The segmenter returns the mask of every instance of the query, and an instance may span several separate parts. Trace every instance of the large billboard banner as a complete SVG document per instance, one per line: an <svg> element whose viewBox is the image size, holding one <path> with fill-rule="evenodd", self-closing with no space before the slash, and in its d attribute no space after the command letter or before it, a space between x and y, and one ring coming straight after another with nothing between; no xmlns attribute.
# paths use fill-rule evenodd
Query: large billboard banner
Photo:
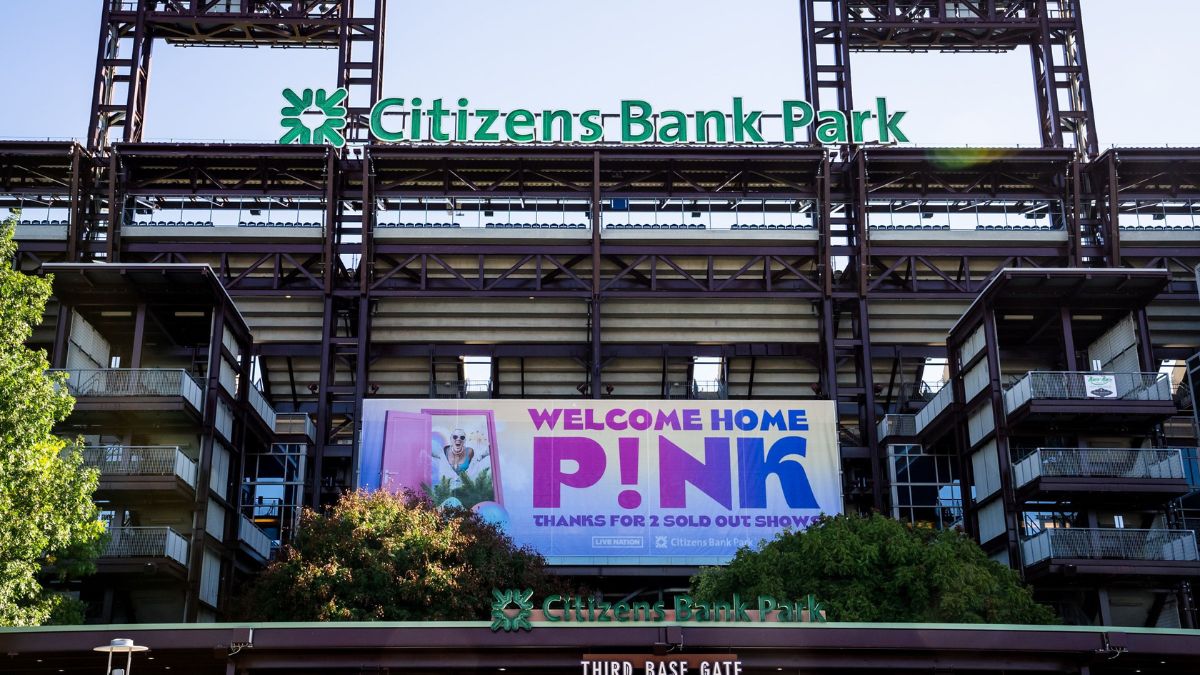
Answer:
<svg viewBox="0 0 1200 675"><path fill-rule="evenodd" d="M408 489L426 495L436 504L469 508L502 527L519 544L532 546L554 564L715 564L727 562L740 546L753 545L785 529L802 530L818 515L840 513L842 500L835 409L829 401L597 401L579 400L369 399L365 401L358 485L371 489Z"/></svg>

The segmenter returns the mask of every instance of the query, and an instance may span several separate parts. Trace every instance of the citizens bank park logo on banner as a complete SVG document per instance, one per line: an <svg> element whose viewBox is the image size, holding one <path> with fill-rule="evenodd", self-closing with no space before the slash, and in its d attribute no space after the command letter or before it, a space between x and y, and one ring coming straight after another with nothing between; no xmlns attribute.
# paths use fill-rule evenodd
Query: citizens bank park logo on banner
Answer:
<svg viewBox="0 0 1200 675"><path fill-rule="evenodd" d="M442 506L468 508L503 528L519 544L532 546L553 563L619 562L625 564L713 564L727 562L740 547L753 545L786 529L805 529L818 515L840 513L842 500L835 412L829 401L753 401L753 406L723 401L436 400L368 399L365 403L358 483L367 489L412 490Z"/></svg>
<svg viewBox="0 0 1200 675"><path fill-rule="evenodd" d="M772 111L754 109L741 98L734 96L727 110L658 110L648 101L633 99L620 100L619 111L514 108L509 110L472 106L469 99L384 98L373 105L366 120L371 139L383 143L410 142L455 143L602 143L720 144L807 143L809 130L819 144L908 143L908 138L901 126L907 112L891 110L886 98L876 98L873 107L859 110L818 110L805 100L784 100ZM286 105L281 110L282 144L328 144L341 148L346 143L343 129L347 126L346 89L288 89L281 92Z"/></svg>

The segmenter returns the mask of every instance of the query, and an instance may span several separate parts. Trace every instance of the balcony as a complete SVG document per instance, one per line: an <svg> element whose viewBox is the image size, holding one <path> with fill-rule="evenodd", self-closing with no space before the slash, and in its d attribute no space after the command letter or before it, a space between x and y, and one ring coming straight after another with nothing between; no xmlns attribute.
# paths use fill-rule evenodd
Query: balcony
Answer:
<svg viewBox="0 0 1200 675"><path fill-rule="evenodd" d="M911 414L885 414L879 423L877 431L878 437L881 440L891 437L902 438L912 438L916 436L916 416Z"/></svg>
<svg viewBox="0 0 1200 675"><path fill-rule="evenodd" d="M492 380L448 380L431 383L430 392L432 398L465 399L490 399L492 395Z"/></svg>
<svg viewBox="0 0 1200 675"><path fill-rule="evenodd" d="M108 497L135 492L156 491L173 492L186 499L194 496L198 465L177 446L131 446L111 445L85 447L82 451L84 465L100 471L99 491Z"/></svg>
<svg viewBox="0 0 1200 675"><path fill-rule="evenodd" d="M929 401L915 416L915 432L919 434L930 425L946 410L954 403L953 387L943 384L932 397Z"/></svg>
<svg viewBox="0 0 1200 675"><path fill-rule="evenodd" d="M1200 556L1197 551L1195 531L1189 530L1101 528L1047 528L1021 542L1021 555L1025 566L1041 573L1153 575L1181 575L1192 576L1200 574Z"/></svg>
<svg viewBox="0 0 1200 675"><path fill-rule="evenodd" d="M275 432L277 436L302 436L311 441L316 439L316 427L308 413L280 413L276 415Z"/></svg>
<svg viewBox="0 0 1200 675"><path fill-rule="evenodd" d="M132 572L144 572L148 568L155 570L161 568L166 571L185 576L188 565L189 541L170 527L111 527L108 532L109 539L104 550L99 557L100 571L117 573Z"/></svg>
<svg viewBox="0 0 1200 675"><path fill-rule="evenodd" d="M708 400L724 400L728 398L727 385L723 380L692 380L692 381L670 382L668 390L668 398L673 399Z"/></svg>
<svg viewBox="0 0 1200 675"><path fill-rule="evenodd" d="M253 523L250 519L243 515L239 517L238 540L246 545L247 549L263 563L271 558L272 539Z"/></svg>
<svg viewBox="0 0 1200 675"><path fill-rule="evenodd" d="M1034 493L1085 496L1096 493L1106 501L1119 500L1124 503L1143 501L1147 498L1161 501L1186 494L1189 490L1181 452L1177 449L1095 448L1040 448L1012 466L1014 483L1019 493L1030 495Z"/></svg>
<svg viewBox="0 0 1200 675"><path fill-rule="evenodd" d="M51 369L49 373L64 373L68 376L63 386L76 398L75 415L94 413L109 414L115 411L155 411L176 410L193 413L197 417L203 410L203 397L202 388L187 371L180 369Z"/></svg>
<svg viewBox="0 0 1200 675"><path fill-rule="evenodd" d="M1117 425L1149 424L1163 420L1176 413L1170 379L1166 374L1147 372L1130 372L1118 373L1033 371L1022 376L1004 391L1004 407L1011 425L1024 421L1037 422L1052 422L1060 426L1074 424L1077 428L1094 429L1098 422Z"/></svg>
<svg viewBox="0 0 1200 675"><path fill-rule="evenodd" d="M276 426L277 415L274 409L267 401L261 392L255 387L251 386L249 389L248 399L250 404L253 409L268 428L274 430Z"/></svg>

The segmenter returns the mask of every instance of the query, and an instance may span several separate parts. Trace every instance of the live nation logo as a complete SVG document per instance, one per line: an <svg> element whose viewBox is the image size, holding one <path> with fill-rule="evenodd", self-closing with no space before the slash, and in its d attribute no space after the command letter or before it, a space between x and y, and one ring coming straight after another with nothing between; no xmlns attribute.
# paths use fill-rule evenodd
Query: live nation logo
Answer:
<svg viewBox="0 0 1200 675"><path fill-rule="evenodd" d="M285 130L278 143L321 144L326 142L337 148L343 147L346 142L341 130L347 126L347 108L343 105L348 93L345 88L336 89L331 93L323 89L305 89L299 94L289 88L282 91L286 104L281 110L281 125ZM324 119L315 128L305 124L303 117L315 117L320 116Z"/></svg>

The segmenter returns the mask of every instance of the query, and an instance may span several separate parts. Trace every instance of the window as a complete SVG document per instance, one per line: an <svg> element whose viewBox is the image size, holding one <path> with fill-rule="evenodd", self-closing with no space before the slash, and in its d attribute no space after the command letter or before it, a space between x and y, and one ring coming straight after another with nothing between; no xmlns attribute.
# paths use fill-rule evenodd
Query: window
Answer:
<svg viewBox="0 0 1200 675"><path fill-rule="evenodd" d="M939 529L954 527L962 521L962 508L961 487L956 471L955 461L951 455L928 453L919 445L893 445L888 447L893 517L915 524L926 524Z"/></svg>

